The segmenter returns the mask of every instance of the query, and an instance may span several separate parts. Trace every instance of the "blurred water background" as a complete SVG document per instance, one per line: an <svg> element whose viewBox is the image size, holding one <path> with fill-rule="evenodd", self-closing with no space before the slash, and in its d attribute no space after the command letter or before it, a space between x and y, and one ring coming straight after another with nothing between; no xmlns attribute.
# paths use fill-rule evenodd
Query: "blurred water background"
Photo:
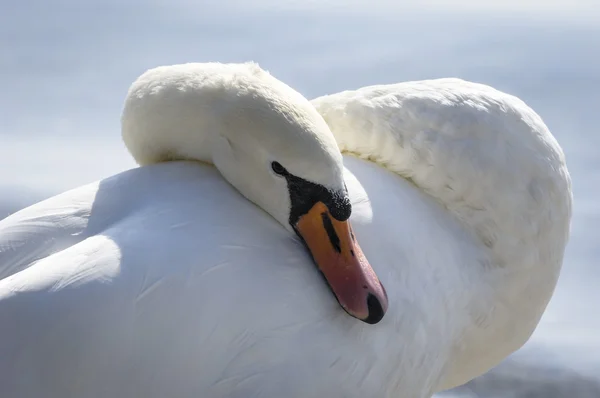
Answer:
<svg viewBox="0 0 600 398"><path fill-rule="evenodd" d="M0 1L0 218L54 194L135 166L120 141L119 116L128 85L144 70L158 65L206 61L237 62L253 60L309 98L366 85L442 77L459 77L487 84L522 98L541 115L565 151L573 181L575 202L571 237L558 289L542 321L529 343L493 371L458 389L439 395L450 397L570 397L577 398L600 397L600 275L597 263L600 253L595 233L600 225L600 136L597 124L600 105L600 1L570 0L447 1L267 0L173 1L61 0Z"/></svg>

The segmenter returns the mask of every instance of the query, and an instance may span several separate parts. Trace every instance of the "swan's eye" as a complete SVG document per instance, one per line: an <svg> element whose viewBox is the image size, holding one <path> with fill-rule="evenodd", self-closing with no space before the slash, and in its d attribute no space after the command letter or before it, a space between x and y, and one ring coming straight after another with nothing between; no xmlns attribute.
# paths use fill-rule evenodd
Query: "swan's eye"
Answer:
<svg viewBox="0 0 600 398"><path fill-rule="evenodd" d="M271 164L273 171L277 174L282 176L287 174L287 170L278 162L277 161L273 161Z"/></svg>

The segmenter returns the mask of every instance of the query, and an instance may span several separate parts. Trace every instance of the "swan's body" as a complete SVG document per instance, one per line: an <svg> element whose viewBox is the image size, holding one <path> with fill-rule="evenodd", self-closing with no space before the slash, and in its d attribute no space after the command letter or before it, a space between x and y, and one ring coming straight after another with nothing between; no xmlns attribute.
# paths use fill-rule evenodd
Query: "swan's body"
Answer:
<svg viewBox="0 0 600 398"><path fill-rule="evenodd" d="M452 79L367 88L312 101L333 132L341 149L373 160L386 167L345 154L343 176L353 205L351 220L357 240L387 290L390 308L378 325L368 325L344 314L317 272L306 250L272 210L272 218L237 192L212 165L194 162L169 162L143 167L62 194L17 213L0 222L0 396L5 397L287 397L427 397L436 391L461 384L489 369L528 340L555 288L568 235L571 210L570 182L562 151L538 116L518 99L483 86ZM195 129L192 118L166 119L173 129L151 150L123 132L136 159L149 155L146 164L169 157L213 161L211 153L178 153L177 146L195 151L190 136L178 133ZM298 170L319 183L335 185L337 159L331 154L331 170ZM164 70L180 77L205 66L189 65ZM254 193L246 186L240 190L255 203ZM157 122L141 128L151 132ZM180 129L175 120L189 123Z"/></svg>

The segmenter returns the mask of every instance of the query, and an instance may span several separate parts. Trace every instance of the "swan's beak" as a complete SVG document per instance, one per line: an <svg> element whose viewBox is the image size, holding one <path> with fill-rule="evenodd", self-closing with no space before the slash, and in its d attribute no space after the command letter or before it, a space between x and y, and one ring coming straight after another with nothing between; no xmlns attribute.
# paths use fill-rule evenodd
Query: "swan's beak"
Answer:
<svg viewBox="0 0 600 398"><path fill-rule="evenodd" d="M372 268L363 254L352 232L349 221L338 221L331 216L325 204L321 202L317 202L310 211L301 217L295 227L304 240L318 267L323 274L339 303L348 314L370 324L378 323L383 317L388 307L388 300L386 292Z"/></svg>

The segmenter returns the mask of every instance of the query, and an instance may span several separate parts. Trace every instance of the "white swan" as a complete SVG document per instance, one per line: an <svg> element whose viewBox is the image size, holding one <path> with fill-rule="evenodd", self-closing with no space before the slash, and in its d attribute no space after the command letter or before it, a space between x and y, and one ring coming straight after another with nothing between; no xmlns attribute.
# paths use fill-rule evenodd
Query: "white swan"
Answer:
<svg viewBox="0 0 600 398"><path fill-rule="evenodd" d="M560 271L571 218L571 184L562 151L538 115L518 99L488 87L452 78L365 88L308 101L255 65L189 64L149 70L131 86L123 115L123 137L132 155L144 166L48 199L0 221L0 397L28 397L424 397L462 383L488 370L528 340L551 296ZM352 203L351 225L369 263L359 253L348 222L348 196ZM313 266L309 250L331 286L334 296ZM293 232L305 237L308 252ZM374 270L387 290L387 299L377 280Z"/></svg>

